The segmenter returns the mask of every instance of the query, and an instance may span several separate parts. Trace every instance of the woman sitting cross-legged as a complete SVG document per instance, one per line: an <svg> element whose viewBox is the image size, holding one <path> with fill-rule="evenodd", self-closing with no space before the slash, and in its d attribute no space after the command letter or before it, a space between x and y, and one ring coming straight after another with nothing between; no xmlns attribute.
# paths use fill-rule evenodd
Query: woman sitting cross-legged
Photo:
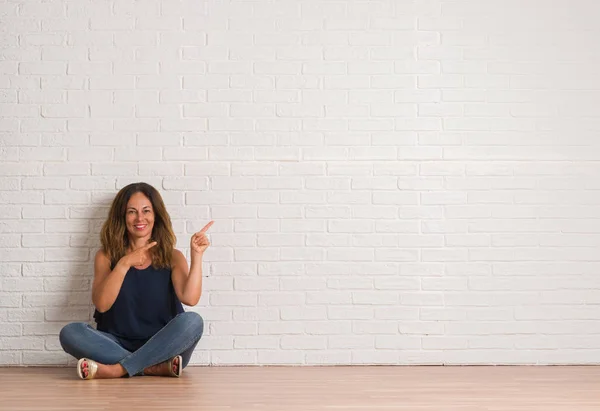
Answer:
<svg viewBox="0 0 600 411"><path fill-rule="evenodd" d="M208 223L203 229L191 237L191 266L188 270L187 260L182 252L174 248L176 240L169 215L158 191L147 183L135 183L122 188L113 200L108 217L101 230L101 248L95 256L92 300L96 309L94 315L97 330L83 322L67 324L61 331L59 338L64 351L78 359L77 374L81 379L104 378L143 375L155 375L179 377L191 358L192 353L203 333L203 320L197 313L184 311L182 304L193 306L198 303L202 290L202 258L209 244L205 233L213 222Z"/></svg>

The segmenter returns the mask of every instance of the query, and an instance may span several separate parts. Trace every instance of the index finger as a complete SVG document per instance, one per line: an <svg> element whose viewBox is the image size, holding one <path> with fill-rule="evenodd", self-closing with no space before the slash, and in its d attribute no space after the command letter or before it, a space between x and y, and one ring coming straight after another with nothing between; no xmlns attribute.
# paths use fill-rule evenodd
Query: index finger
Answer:
<svg viewBox="0 0 600 411"><path fill-rule="evenodd" d="M145 245L147 246L144 246L145 249L149 249L156 245L157 243L155 240L154 242L150 242L152 243Z"/></svg>
<svg viewBox="0 0 600 411"><path fill-rule="evenodd" d="M205 233L214 223L214 221L210 221L209 223L202 228L199 232L200 233Z"/></svg>

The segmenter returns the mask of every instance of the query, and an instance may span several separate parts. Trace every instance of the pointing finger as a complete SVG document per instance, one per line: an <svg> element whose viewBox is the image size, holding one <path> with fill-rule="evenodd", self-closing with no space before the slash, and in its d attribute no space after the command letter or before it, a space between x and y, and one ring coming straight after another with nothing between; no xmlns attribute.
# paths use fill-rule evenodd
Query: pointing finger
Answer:
<svg viewBox="0 0 600 411"><path fill-rule="evenodd" d="M155 241L153 242L152 242L144 247L147 250L151 248L157 244L157 242Z"/></svg>
<svg viewBox="0 0 600 411"><path fill-rule="evenodd" d="M200 233L205 233L214 223L214 221L211 221L198 232Z"/></svg>

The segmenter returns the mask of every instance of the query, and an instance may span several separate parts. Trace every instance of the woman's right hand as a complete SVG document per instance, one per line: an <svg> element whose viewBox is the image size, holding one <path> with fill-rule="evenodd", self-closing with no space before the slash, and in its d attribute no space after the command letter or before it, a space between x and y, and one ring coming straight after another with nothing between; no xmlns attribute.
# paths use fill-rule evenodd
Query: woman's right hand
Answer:
<svg viewBox="0 0 600 411"><path fill-rule="evenodd" d="M121 259L128 268L135 266L142 266L146 264L150 256L148 250L156 245L158 242L154 241L127 254Z"/></svg>

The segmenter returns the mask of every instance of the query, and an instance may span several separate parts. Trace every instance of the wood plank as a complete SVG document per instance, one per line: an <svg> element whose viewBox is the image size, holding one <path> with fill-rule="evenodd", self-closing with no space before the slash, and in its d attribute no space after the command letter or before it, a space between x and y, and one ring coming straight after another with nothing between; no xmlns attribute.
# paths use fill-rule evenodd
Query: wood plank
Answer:
<svg viewBox="0 0 600 411"><path fill-rule="evenodd" d="M588 411L600 409L600 366L382 366L292 367L267 367L187 367L181 379L161 377L145 377L84 381L77 379L74 368L0 368L0 409L14 411L117 410L215 410L240 411L244 410L287 411L327 410L376 411L403 410L432 411L513 411L517 410L532 411Z"/></svg>

